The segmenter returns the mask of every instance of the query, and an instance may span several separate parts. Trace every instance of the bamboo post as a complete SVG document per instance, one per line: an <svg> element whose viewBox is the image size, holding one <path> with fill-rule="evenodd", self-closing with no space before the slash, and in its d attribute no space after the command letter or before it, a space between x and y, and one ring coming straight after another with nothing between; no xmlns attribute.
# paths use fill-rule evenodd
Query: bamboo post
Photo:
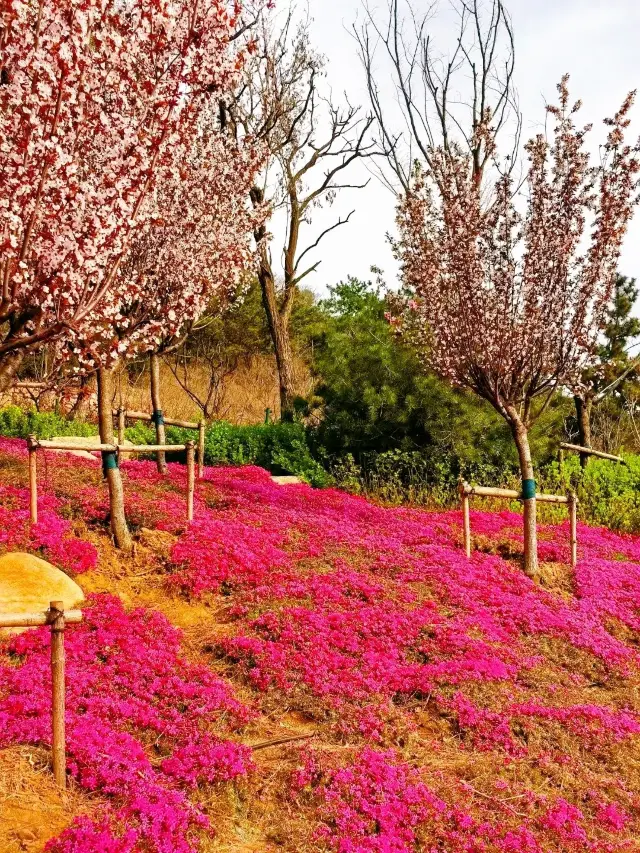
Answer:
<svg viewBox="0 0 640 853"><path fill-rule="evenodd" d="M187 464L187 521L190 522L193 520L194 494L195 486L195 442L192 440L186 442Z"/></svg>
<svg viewBox="0 0 640 853"><path fill-rule="evenodd" d="M37 493L37 439L34 434L30 434L27 439L29 458L29 476L30 498L30 518L31 524L37 524L38 520Z"/></svg>
<svg viewBox="0 0 640 853"><path fill-rule="evenodd" d="M52 683L52 753L54 778L59 787L64 789L66 785L65 724L65 667L64 636L65 626L64 603L60 601L51 601L50 606L51 628L51 661Z"/></svg>
<svg viewBox="0 0 640 853"><path fill-rule="evenodd" d="M124 444L125 439L126 417L126 411L124 407L118 407L118 444L120 445Z"/></svg>
<svg viewBox="0 0 640 853"><path fill-rule="evenodd" d="M202 479L204 475L204 464L205 442L205 419L200 419L198 426L199 433L198 440L198 478Z"/></svg>
<svg viewBox="0 0 640 853"><path fill-rule="evenodd" d="M466 488L466 484L461 482L460 487L460 491L462 503L463 519L463 531L464 547L467 558L471 558L471 539L470 516L470 498Z"/></svg>
<svg viewBox="0 0 640 853"><path fill-rule="evenodd" d="M577 564L577 509L578 501L575 493L571 492L568 497L569 501L570 531L571 567L575 568Z"/></svg>

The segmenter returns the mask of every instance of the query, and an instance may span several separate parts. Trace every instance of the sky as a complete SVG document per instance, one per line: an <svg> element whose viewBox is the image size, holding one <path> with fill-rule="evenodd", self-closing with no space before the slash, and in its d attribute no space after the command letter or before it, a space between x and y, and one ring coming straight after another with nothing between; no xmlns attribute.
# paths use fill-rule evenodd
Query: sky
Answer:
<svg viewBox="0 0 640 853"><path fill-rule="evenodd" d="M554 98L556 84L565 72L569 73L571 95L582 100L581 123L593 122L594 128L590 144L595 152L604 135L602 119L614 113L628 91L640 86L640 0L505 0L515 31L516 53L515 81L523 118L523 134L525 138L540 130L545 117L544 104ZM355 210L350 222L327 237L313 257L313 261L322 259L318 271L307 278L307 285L320 294L326 293L326 287L350 275L371 279L370 266L382 267L388 284L394 285L398 271L386 236L394 229L394 196L375 176L365 189L343 191L330 210L319 211L305 233L306 243L313 242L319 230L337 217ZM367 107L363 76L351 27L362 14L361 0L308 0L313 21L312 30L315 47L326 56L328 81L336 98L346 91L351 102ZM640 278L640 216L639 212L633 221L624 244L620 267L622 273ZM441 0L443 13L434 27L434 35L445 49L454 32L448 25L446 14L447 0ZM633 110L632 139L640 137L640 99ZM425 0L413 0L414 9L424 12L430 4ZM386 0L370 0L370 5L384 11ZM370 177L366 172L357 172L352 176L358 179Z"/></svg>

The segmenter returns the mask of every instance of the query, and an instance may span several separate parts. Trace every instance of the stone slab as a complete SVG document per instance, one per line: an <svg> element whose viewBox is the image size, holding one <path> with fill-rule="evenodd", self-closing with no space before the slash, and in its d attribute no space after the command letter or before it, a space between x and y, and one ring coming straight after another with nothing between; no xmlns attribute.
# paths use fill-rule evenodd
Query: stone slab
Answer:
<svg viewBox="0 0 640 853"><path fill-rule="evenodd" d="M292 485L301 484L302 482L298 477L294 476L272 476L272 481L279 485Z"/></svg>
<svg viewBox="0 0 640 853"><path fill-rule="evenodd" d="M84 600L84 595L80 586L62 571L44 560L30 554L17 552L5 554L0 558L0 613L18 613L41 612L48 610L51 601L63 601L65 609L72 609Z"/></svg>

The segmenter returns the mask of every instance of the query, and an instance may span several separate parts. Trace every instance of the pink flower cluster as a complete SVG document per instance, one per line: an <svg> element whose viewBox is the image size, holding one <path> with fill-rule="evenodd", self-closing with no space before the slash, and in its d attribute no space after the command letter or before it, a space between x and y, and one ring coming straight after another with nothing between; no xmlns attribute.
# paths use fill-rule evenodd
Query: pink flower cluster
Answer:
<svg viewBox="0 0 640 853"><path fill-rule="evenodd" d="M529 820L509 829L499 817L513 807L499 797L504 786L496 786L495 794L485 794L492 807L487 819L479 820L463 809L449 806L426 785L416 769L400 759L394 750L377 751L366 747L347 765L322 769L318 757L312 751L302 755L302 765L293 775L292 792L299 802L315 798L321 822L315 837L337 853L411 853L417 851L460 853L545 853L549 850L601 853L616 853L633 847L617 842L590 841L583 826L584 813L561 797L553 800L532 793L520 799L519 808L531 813ZM600 807L598 817L604 828L615 833L622 831L629 816L614 802ZM473 793L473 787L463 783L459 787Z"/></svg>
<svg viewBox="0 0 640 853"><path fill-rule="evenodd" d="M92 597L83 622L66 632L68 768L84 789L114 798L113 823L94 824L83 820L68 830L48 848L56 853L146 850L156 853L189 853L197 848L192 830L209 825L203 814L190 803L182 787L228 780L246 773L251 766L250 749L219 736L244 724L252 713L234 698L231 689L204 666L192 664L181 655L179 633L159 613L140 609L127 613L117 597L105 595ZM0 747L12 743L50 743L49 631L44 629L22 634L6 642L3 650L10 658L0 658ZM112 827L126 825L127 832L121 836Z"/></svg>
<svg viewBox="0 0 640 853"><path fill-rule="evenodd" d="M40 494L39 501L38 523L31 527L29 508L29 493L28 489L0 484L0 547L12 551L28 551L38 553L44 558L60 567L78 574L95 567L97 560L97 551L92 544L76 537L73 533L71 523L60 516L61 501L49 493Z"/></svg>

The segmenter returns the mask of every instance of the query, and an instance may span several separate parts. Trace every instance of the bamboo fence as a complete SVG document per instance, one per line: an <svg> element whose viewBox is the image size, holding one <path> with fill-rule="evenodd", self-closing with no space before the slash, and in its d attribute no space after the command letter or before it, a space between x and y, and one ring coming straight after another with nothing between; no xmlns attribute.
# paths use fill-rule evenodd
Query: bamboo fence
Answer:
<svg viewBox="0 0 640 853"><path fill-rule="evenodd" d="M39 448L51 450L76 450L81 449L88 452L116 453L125 452L154 452L160 450L167 452L177 452L186 451L187 459L187 486L186 513L188 522L193 521L195 482L195 441L188 441L182 445L132 445L108 444L97 442L90 444L85 444L81 447L60 441L46 440L40 440L34 435L30 435L27 440L29 460L30 518L32 524L37 524L38 518L37 452Z"/></svg>
<svg viewBox="0 0 640 853"><path fill-rule="evenodd" d="M560 449L561 453L564 451L574 452L579 454L592 456L620 463L626 466L627 464L623 458L617 455L607 453L578 445L567 443L560 443ZM563 460L561 455L561 457L561 463Z"/></svg>
<svg viewBox="0 0 640 853"><path fill-rule="evenodd" d="M192 422L163 417L164 424L181 428L186 429L198 430L198 448L197 452L198 474L198 478L202 479L204 475L205 429L206 424L203 418L198 422ZM148 413L130 410L121 407L113 410L114 417L117 417L118 425L118 441L120 445L124 445L125 437L126 420L136 421L153 422L153 415ZM163 446L155 446L153 449L157 451L165 449ZM127 450L134 450L135 448L128 447Z"/></svg>
<svg viewBox="0 0 640 853"><path fill-rule="evenodd" d="M473 496L505 500L521 500L521 495L518 491L492 487L472 486L463 480L460 484L460 492L463 516L463 535L466 558L471 558L472 542L470 516L470 501ZM577 564L577 512L578 500L576 494L572 492L567 495L536 494L536 500L543 503L567 505L569 511L571 564L574 569Z"/></svg>

